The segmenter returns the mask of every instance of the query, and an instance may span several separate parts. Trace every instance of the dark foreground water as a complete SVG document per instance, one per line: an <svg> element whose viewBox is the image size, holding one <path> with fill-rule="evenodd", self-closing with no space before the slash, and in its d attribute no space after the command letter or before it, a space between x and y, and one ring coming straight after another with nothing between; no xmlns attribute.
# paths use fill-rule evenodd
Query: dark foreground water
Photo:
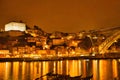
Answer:
<svg viewBox="0 0 120 80"><path fill-rule="evenodd" d="M64 74L72 76L78 76L82 74L82 76L85 76L93 74L93 76L92 80L120 80L120 64L118 59L114 59L100 60L94 60L84 59L82 60L72 60L56 61L51 61L35 62L0 62L0 80L34 80L36 78L46 74L47 73L51 71L53 71L55 73ZM42 80L46 80L47 78L45 75Z"/></svg>

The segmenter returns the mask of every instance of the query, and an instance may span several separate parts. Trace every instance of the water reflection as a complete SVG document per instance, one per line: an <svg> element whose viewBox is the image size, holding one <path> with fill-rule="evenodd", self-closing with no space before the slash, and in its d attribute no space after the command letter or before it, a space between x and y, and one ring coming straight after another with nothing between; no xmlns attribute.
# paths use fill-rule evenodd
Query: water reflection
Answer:
<svg viewBox="0 0 120 80"><path fill-rule="evenodd" d="M85 76L93 74L93 76L92 80L119 80L120 73L119 72L120 69L118 60L115 59L111 60L112 59L104 60L86 60L82 59L84 60L72 60L56 61L50 61L46 62L48 61L42 62L1 62L0 65L0 80L32 80L38 77L42 76L49 72L53 71L53 73L63 74L73 76L78 76L80 75ZM43 80L46 80L47 78L45 75L43 78Z"/></svg>
<svg viewBox="0 0 120 80"><path fill-rule="evenodd" d="M93 60L93 73L94 77L93 75L93 80L119 80L119 72L118 74L119 70L118 68L119 64L118 60L112 59L114 60L109 59L107 60Z"/></svg>

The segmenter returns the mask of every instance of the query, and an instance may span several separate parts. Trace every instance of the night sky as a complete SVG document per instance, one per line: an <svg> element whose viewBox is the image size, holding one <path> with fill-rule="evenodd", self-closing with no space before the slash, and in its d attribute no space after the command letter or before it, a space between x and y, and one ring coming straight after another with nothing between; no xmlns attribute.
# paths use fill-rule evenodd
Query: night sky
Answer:
<svg viewBox="0 0 120 80"><path fill-rule="evenodd" d="M79 32L80 30L84 30L99 29L107 27L113 27L120 26L120 0L0 0L0 27L3 28L5 24L11 21L21 21L21 20L27 24L28 26L32 27L35 25L36 25L42 28L44 31L49 32L59 31L66 32Z"/></svg>

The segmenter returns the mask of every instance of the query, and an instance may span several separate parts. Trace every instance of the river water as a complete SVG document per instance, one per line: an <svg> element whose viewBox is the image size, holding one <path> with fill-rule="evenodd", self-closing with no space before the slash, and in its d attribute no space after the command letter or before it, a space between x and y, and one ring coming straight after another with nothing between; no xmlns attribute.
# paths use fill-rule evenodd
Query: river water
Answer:
<svg viewBox="0 0 120 80"><path fill-rule="evenodd" d="M93 76L92 80L120 80L119 75L120 77L120 64L118 59L113 59L99 60L95 60L83 59L81 60L72 60L56 61L46 61L38 62L40 61L32 62L0 62L0 80L33 80L38 77L42 76L49 72L53 71L53 73L64 74L72 76L80 76L78 75L86 76L93 75ZM47 78L45 75L42 80L46 80Z"/></svg>

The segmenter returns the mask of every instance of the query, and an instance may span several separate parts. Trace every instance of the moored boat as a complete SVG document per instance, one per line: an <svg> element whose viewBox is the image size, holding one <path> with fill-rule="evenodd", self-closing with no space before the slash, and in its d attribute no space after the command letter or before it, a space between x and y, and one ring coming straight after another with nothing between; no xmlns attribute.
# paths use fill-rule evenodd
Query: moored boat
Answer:
<svg viewBox="0 0 120 80"><path fill-rule="evenodd" d="M84 77L82 75L78 76L71 77L70 75L58 74L52 73L54 72L50 72L40 77L35 79L36 80L42 80L42 77L47 76L47 80L89 80L94 76L92 75Z"/></svg>

